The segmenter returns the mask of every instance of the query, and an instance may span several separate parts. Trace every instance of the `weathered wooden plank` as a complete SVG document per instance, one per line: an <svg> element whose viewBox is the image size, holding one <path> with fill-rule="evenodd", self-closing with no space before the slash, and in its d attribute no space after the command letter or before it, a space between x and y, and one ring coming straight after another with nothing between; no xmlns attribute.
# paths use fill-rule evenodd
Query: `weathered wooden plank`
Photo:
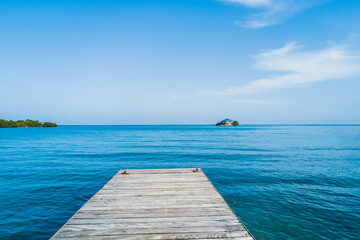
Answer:
<svg viewBox="0 0 360 240"><path fill-rule="evenodd" d="M190 179L180 180L174 180L174 182L166 181L166 179L155 179L151 180L152 179L145 181L124 181L117 183L118 182L113 182L107 185L106 184L106 188L112 188L110 187L118 188L122 187L135 189L138 188L165 188L168 186L175 187L192 189L190 188L195 185L199 188L208 188L212 186L211 183L203 181L194 181Z"/></svg>
<svg viewBox="0 0 360 240"><path fill-rule="evenodd" d="M140 196L138 195L145 196L155 196L174 195L208 195L209 193L205 191L187 190L181 190L175 191L177 190L167 189L169 190L153 191L149 190L137 191L131 191L111 190L100 190L102 191L97 194L100 195L110 195L115 194L119 196Z"/></svg>
<svg viewBox="0 0 360 240"><path fill-rule="evenodd" d="M128 205L133 206L139 206L139 207L151 205L174 205L178 204L182 205L178 207L189 205L193 205L191 206L192 208L195 204L199 207L201 207L203 203L204 204L216 204L220 206L227 206L223 203L219 203L217 199L198 199L194 200L188 199L181 200L181 199L166 200L153 198L153 199L150 198L146 199L152 202L147 202L143 200L139 201L134 201L132 204L129 200L127 201L123 199L111 198L100 198L102 199L96 198L98 199L93 199L85 204L84 206L93 206L99 204L108 206L113 205L115 206L119 205L124 206ZM131 201L134 198L130 198Z"/></svg>
<svg viewBox="0 0 360 240"><path fill-rule="evenodd" d="M122 191L117 191L110 190L106 191L102 191L101 193L98 193L98 195L102 195L104 196L117 194L118 196L129 197L133 197L152 196L179 196L184 195L191 196L208 195L208 193L201 192L179 191L178 192L174 191L151 192L138 192L138 193Z"/></svg>
<svg viewBox="0 0 360 240"><path fill-rule="evenodd" d="M199 178L197 181L197 179L183 178L173 178L168 180L165 178L153 178L155 179L150 178L148 179L132 179L121 181L124 183L137 183L144 184L151 183L149 184L156 183L164 183L168 184L177 183L205 183L208 182Z"/></svg>
<svg viewBox="0 0 360 240"><path fill-rule="evenodd" d="M202 208L206 210L198 211L187 211L183 209L175 209L167 208L167 210L159 209L150 210L146 209L142 209L138 210L139 209L125 210L83 210L79 211L75 217L83 217L81 218L90 217L95 218L103 216L107 218L150 218L156 216L156 218L160 218L187 217L192 217L193 220L196 217L201 217L206 216L204 217L217 216L228 216L229 212L225 209L221 208L210 208L208 211L207 208Z"/></svg>
<svg viewBox="0 0 360 240"><path fill-rule="evenodd" d="M150 222L148 221L161 223L162 222L176 221L183 222L207 221L220 221L233 220L237 220L236 216L222 215L217 216L216 214L212 215L203 216L195 217L184 217L180 216L174 217L157 217L157 215L153 215L152 217L142 217L140 218L137 216L130 218L131 217L124 218L123 216L113 215L105 215L101 214L101 215L94 216L93 219L99 219L103 218L108 219L120 219L127 220L127 222ZM84 215L79 213L72 217L72 219L80 218L85 219L89 219L91 218L90 214L86 215L85 213Z"/></svg>
<svg viewBox="0 0 360 240"><path fill-rule="evenodd" d="M196 217L200 217L207 218L208 221L215 221L238 220L235 218L229 218L219 211L214 213L206 212L208 213L199 213L198 215L189 213L190 214L186 214L160 213L156 214L156 219L153 213L149 213L133 214L134 213L126 214L99 214L94 214L93 211L89 211L89 213L80 213L73 219L113 219L111 220L118 219L138 219L150 221L148 218L152 218L152 222L164 222L168 219L178 219L180 215L182 217L177 221L186 222L196 221Z"/></svg>
<svg viewBox="0 0 360 240"><path fill-rule="evenodd" d="M186 195L166 196L167 195L159 196L143 196L140 198L136 196L120 196L116 194L110 195L111 194L103 195L96 194L90 201L94 200L107 199L117 199L120 201L125 201L129 202L130 201L148 201L161 200L166 201L174 199L182 199L187 200L191 199L196 200L218 199L220 197L216 194L196 195Z"/></svg>
<svg viewBox="0 0 360 240"><path fill-rule="evenodd" d="M139 207L135 206L104 206L100 205L102 206L89 206L91 207L83 206L84 211L85 210L111 210L132 209L136 209ZM165 207L170 208L181 208L193 206L194 205L185 205L181 206L177 205L159 205L153 206L153 205L151 206L146 206L147 208L152 209L157 209ZM214 207L219 206L216 204L203 204L202 207Z"/></svg>
<svg viewBox="0 0 360 240"><path fill-rule="evenodd" d="M168 169L126 169L126 171L130 174L136 173L147 174L165 174L184 173L188 173L193 171L195 169L193 168L172 168ZM121 170L116 174L118 175L123 174L121 173L125 170ZM201 168L197 170L200 172L202 172Z"/></svg>
<svg viewBox="0 0 360 240"><path fill-rule="evenodd" d="M194 228L190 230L183 230L186 232L172 232L176 228L172 228L167 230L160 230L154 229L153 233L141 233L146 229L133 232L132 233L133 229L126 231L130 234L123 234L123 230L115 230L111 231L107 230L82 230L68 231L66 230L59 233L58 236L60 238L76 238L85 236L89 237L94 236L116 236L120 239L182 239L186 238L191 239L214 238L233 237L249 237L250 235L245 231L233 230L235 231L225 231L228 229L216 229L219 231L212 231L209 229L204 229ZM151 229L147 231L147 232L151 232ZM158 238L162 236L166 238ZM194 230L196 232L190 232ZM171 234L168 233L171 232Z"/></svg>
<svg viewBox="0 0 360 240"><path fill-rule="evenodd" d="M231 239L254 240L251 235L240 221L233 213L224 200L204 174L200 168L197 172L192 169L149 169L137 170L126 170L126 174L122 174L124 170L120 171L96 194L56 233L52 239L210 239Z"/></svg>
<svg viewBox="0 0 360 240"><path fill-rule="evenodd" d="M70 236L62 235L62 234L56 237L58 239L113 239L136 240L142 239L153 240L157 240L161 239L165 240L190 239L229 239L234 240L232 239L245 240L253 240L253 238L245 233L234 232L230 233L222 232L210 232L208 233L178 233L174 234L170 233L164 234L156 234L132 235L125 235L115 236L111 235L97 236L93 236L89 235L72 237Z"/></svg>
<svg viewBox="0 0 360 240"><path fill-rule="evenodd" d="M141 208L135 209L115 210L111 210L105 211L107 210L93 211L95 210L89 211L82 209L79 210L78 213L85 213L104 214L140 214L149 213L153 214L166 213L175 213L188 214L195 215L198 213L208 213L206 212L214 213L219 212L223 213L230 210L226 207L220 207L210 208L204 207L206 208L191 206L193 207L183 208L163 208L155 209Z"/></svg>
<svg viewBox="0 0 360 240"><path fill-rule="evenodd" d="M161 199L152 199L152 201L151 202L147 201L136 201L132 202L120 200L120 199L103 198L101 199L93 199L84 205L87 206L93 206L101 204L101 205L108 206L136 206L140 205L145 206L154 205L158 206L159 205L179 205L179 204L183 206L186 205L193 205L191 206L197 205L201 206L203 204L213 204L221 206L226 206L225 203L219 203L218 199L201 199L197 200L185 199L181 199L179 198L165 201Z"/></svg>
<svg viewBox="0 0 360 240"><path fill-rule="evenodd" d="M70 219L67 223L67 225L100 225L104 224L118 228L149 228L158 227L160 223L151 221L145 222L128 222L126 218L122 219L109 219L105 218L101 219L102 218L90 219L79 219L73 218L75 219ZM218 227L227 226L237 226L243 229L242 224L235 220L210 221L212 220L192 221L168 221L161 223L161 227L185 227L192 226L190 227L200 226L204 227L209 226L220 226Z"/></svg>
<svg viewBox="0 0 360 240"><path fill-rule="evenodd" d="M112 187L111 189L109 188L104 188L101 192L101 193L107 191L121 191L124 193L137 193L135 194L144 193L142 192L146 193L151 192L149 193L160 192L166 192L170 191L172 192L176 192L183 193L181 192L190 193L208 193L208 188L199 188L195 189L183 188L179 188L175 187L171 189L165 188L143 188L127 189Z"/></svg>
<svg viewBox="0 0 360 240"><path fill-rule="evenodd" d="M227 237L209 238L199 238L198 235L194 234L191 235L189 234L184 235L184 234L174 236L170 234L163 234L159 235L148 235L144 238L141 239L148 239L153 240L151 239L158 240L186 240L191 239L212 240L253 240L253 237L249 236L250 237L243 237L245 236L239 237L233 237L229 238ZM82 236L78 237L71 238L67 237L65 238L59 237L56 238L58 239L67 239L88 240L108 240L119 239L119 236ZM121 239L129 240L133 240L138 239L140 239L133 235L123 235L122 234Z"/></svg>
<svg viewBox="0 0 360 240"><path fill-rule="evenodd" d="M86 225L66 225L62 230L62 232L70 236L77 236L86 234L89 235L131 235L150 234L159 233L157 234L172 233L193 233L216 232L229 232L227 233L236 232L246 232L245 229L242 229L237 226L215 226L217 227L209 226L200 226L194 227L190 226L182 227L159 227L151 228L147 227L143 228L120 228L116 226L116 224L90 224Z"/></svg>
<svg viewBox="0 0 360 240"><path fill-rule="evenodd" d="M121 190L133 190L152 189L167 189L168 187L162 183L154 183L156 182L148 183L139 183L133 184L135 183L128 183L122 182L120 183L112 184L108 184L103 188L105 189L109 189L113 188ZM189 182L184 183L171 183L171 187L175 188L186 189L191 188L194 186L194 182ZM210 183L206 182L203 183L199 182L195 182L198 189L208 189L211 185ZM169 184L170 184L170 183L166 183Z"/></svg>

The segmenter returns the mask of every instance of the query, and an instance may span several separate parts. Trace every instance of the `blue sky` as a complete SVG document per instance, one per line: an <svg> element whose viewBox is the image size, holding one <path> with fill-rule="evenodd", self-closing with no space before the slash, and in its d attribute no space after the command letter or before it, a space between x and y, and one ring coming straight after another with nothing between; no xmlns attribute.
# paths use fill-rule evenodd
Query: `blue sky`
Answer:
<svg viewBox="0 0 360 240"><path fill-rule="evenodd" d="M11 119L29 118L66 124L209 124L225 118L237 119L241 123L360 123L360 15L360 2L356 0L322 0L306 1L284 0L173 0L65 1L12 1L1 0L0 8L0 118Z"/></svg>

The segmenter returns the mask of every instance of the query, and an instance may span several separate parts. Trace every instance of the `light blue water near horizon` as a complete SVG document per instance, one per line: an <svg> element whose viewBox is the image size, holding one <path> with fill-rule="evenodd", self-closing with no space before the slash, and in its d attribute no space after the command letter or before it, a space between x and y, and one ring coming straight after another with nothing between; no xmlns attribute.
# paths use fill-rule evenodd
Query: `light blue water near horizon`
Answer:
<svg viewBox="0 0 360 240"><path fill-rule="evenodd" d="M0 239L48 239L94 194L118 171L125 168L202 168L212 182L228 203L257 239L360 239L360 125L245 125L237 127L202 126L60 126L56 128L30 128L0 129Z"/></svg>

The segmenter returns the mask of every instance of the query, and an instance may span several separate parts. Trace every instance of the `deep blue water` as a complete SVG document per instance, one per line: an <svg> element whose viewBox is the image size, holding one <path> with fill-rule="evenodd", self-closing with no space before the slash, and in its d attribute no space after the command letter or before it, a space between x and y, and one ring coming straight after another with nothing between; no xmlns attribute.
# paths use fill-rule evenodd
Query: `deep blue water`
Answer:
<svg viewBox="0 0 360 240"><path fill-rule="evenodd" d="M0 129L0 239L48 239L94 194L119 170L125 168L164 168L201 167L229 204L257 239L360 239L360 126L304 126L282 125L249 125L236 127L192 126L61 126L57 128L32 128Z"/></svg>

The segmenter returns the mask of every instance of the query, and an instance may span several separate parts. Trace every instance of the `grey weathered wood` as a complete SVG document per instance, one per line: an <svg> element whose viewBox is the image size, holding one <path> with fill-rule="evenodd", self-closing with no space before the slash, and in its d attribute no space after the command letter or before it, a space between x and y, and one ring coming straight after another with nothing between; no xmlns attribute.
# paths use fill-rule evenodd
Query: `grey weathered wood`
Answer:
<svg viewBox="0 0 360 240"><path fill-rule="evenodd" d="M51 239L209 239L230 239L253 240L252 236L232 211L201 170L193 173L193 169L136 169L127 170L127 174L118 173L73 216Z"/></svg>

